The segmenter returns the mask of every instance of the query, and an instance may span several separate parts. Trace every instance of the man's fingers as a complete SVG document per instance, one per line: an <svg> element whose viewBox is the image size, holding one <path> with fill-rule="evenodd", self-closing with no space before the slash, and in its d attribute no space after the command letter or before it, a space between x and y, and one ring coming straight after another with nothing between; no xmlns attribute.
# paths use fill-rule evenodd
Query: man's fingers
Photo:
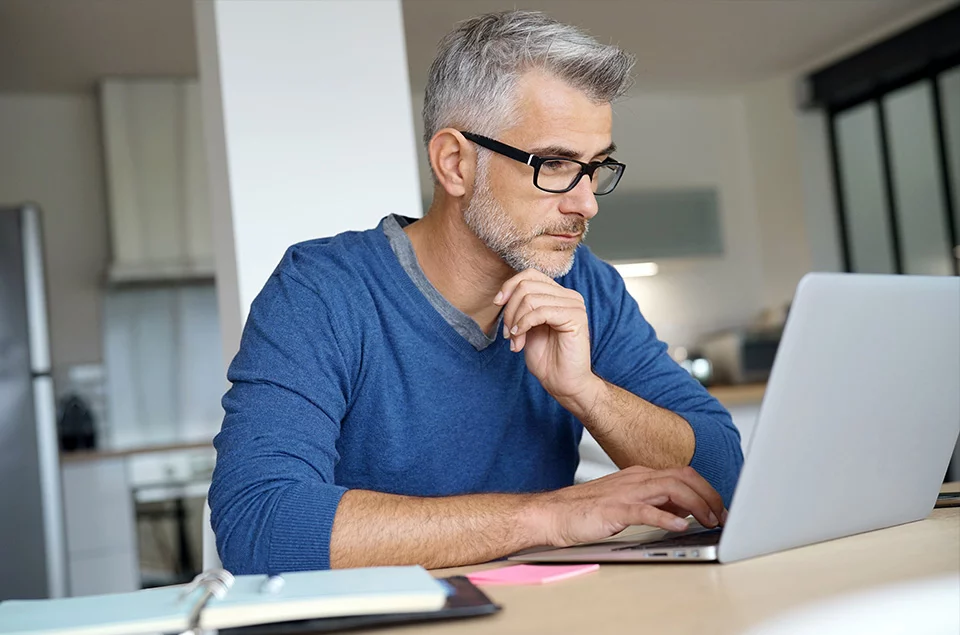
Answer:
<svg viewBox="0 0 960 635"><path fill-rule="evenodd" d="M673 514L679 517L685 518L690 515L689 511L669 501L669 499L662 504L650 503L665 511Z"/></svg>
<svg viewBox="0 0 960 635"><path fill-rule="evenodd" d="M494 299L494 303L501 306L505 305L509 301L518 285L525 281L536 281L562 288L553 280L542 273L534 269L528 269L512 277L504 283L497 294Z"/></svg>
<svg viewBox="0 0 960 635"><path fill-rule="evenodd" d="M575 330L584 325L584 313L582 309L576 307L560 306L540 306L525 313L519 318L510 332L512 336L522 335L531 329L544 324L560 330Z"/></svg>
<svg viewBox="0 0 960 635"><path fill-rule="evenodd" d="M503 306L503 336L511 340L510 349L515 352L522 351L525 344L526 332L542 324L546 324L554 328L567 324L567 318L550 317L554 312L541 310L547 307L557 307L577 310L582 313L582 322L586 322L584 299L579 293L561 286L546 276L534 270L527 270L515 276L506 282L495 299L495 303Z"/></svg>
<svg viewBox="0 0 960 635"><path fill-rule="evenodd" d="M510 295L503 300L503 307L504 321L509 327L513 327L516 314L528 295L541 295L564 299L568 301L573 301L585 306L582 296L575 291L560 286L551 280L546 282L538 280L523 280L518 284Z"/></svg>
<svg viewBox="0 0 960 635"><path fill-rule="evenodd" d="M689 527L689 523L685 519L653 506L644 504L633 508L628 515L626 522L631 525L636 525L640 524L658 527L666 530L675 532L684 531Z"/></svg>
<svg viewBox="0 0 960 635"><path fill-rule="evenodd" d="M583 309L570 307L544 306L525 313L510 332L513 340L511 350L518 351L522 350L526 333L537 326L546 325L556 330L575 332L578 328L585 327L585 320L583 316Z"/></svg>
<svg viewBox="0 0 960 635"><path fill-rule="evenodd" d="M720 521L720 515L713 512L711 508L698 492L684 482L673 477L668 476L648 481L643 489L650 493L643 496L644 502L647 502L648 496L658 496L667 495L672 505L682 510L688 510L704 527L716 527Z"/></svg>
<svg viewBox="0 0 960 635"><path fill-rule="evenodd" d="M689 466L672 471L674 475L697 493L701 499L705 501L717 518L723 522L726 510L724 506L722 498L716 491L696 470Z"/></svg>
<svg viewBox="0 0 960 635"><path fill-rule="evenodd" d="M574 299L583 304L583 297L576 291L559 285L556 281L536 272L530 274L526 271L506 281L494 299L494 304L504 307L507 312L512 303L521 300L523 296L529 293L540 293L570 298Z"/></svg>
<svg viewBox="0 0 960 635"><path fill-rule="evenodd" d="M532 292L524 294L522 298L515 297L516 302L510 302L504 310L503 325L505 339L518 334L523 330L521 320L523 316L539 308L547 306L563 307L585 311L583 304L578 299L547 293L536 293Z"/></svg>
<svg viewBox="0 0 960 635"><path fill-rule="evenodd" d="M548 305L569 306L584 306L574 298L558 294L545 285L532 285L521 292L516 293L512 299L503 309L503 325L506 332L513 328L521 315L540 306Z"/></svg>

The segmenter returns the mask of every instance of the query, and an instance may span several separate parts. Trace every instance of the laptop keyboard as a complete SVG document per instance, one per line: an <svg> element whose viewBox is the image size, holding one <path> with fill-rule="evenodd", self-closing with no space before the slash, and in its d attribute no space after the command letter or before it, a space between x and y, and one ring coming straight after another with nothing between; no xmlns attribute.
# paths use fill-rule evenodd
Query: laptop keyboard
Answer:
<svg viewBox="0 0 960 635"><path fill-rule="evenodd" d="M699 532L688 534L681 534L655 541L629 545L613 549L613 551L639 550L652 549L665 549L689 547L718 545L722 530L719 528Z"/></svg>

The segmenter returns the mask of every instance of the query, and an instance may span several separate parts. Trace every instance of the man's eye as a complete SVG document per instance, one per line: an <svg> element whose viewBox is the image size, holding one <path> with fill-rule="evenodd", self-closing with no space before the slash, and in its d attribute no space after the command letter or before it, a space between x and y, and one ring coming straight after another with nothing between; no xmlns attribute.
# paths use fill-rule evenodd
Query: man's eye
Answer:
<svg viewBox="0 0 960 635"><path fill-rule="evenodd" d="M549 160L542 163L541 169L552 171L558 171L570 168L571 164L569 162L557 160Z"/></svg>

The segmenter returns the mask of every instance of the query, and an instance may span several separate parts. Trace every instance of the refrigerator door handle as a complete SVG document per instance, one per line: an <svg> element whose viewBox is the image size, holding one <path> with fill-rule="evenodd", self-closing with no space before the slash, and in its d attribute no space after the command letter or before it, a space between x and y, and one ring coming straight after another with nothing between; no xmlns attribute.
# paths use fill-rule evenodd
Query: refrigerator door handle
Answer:
<svg viewBox="0 0 960 635"><path fill-rule="evenodd" d="M43 524L48 592L51 598L65 597L67 593L67 556L61 482L54 387L50 372L51 365L42 242L42 230L39 210L31 205L25 205L21 210L22 246L26 312L28 323L30 368L32 379Z"/></svg>

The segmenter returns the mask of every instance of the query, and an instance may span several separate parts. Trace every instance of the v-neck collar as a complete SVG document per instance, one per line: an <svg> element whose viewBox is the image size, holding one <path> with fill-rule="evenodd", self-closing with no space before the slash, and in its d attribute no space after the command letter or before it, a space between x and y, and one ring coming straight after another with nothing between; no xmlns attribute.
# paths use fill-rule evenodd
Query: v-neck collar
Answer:
<svg viewBox="0 0 960 635"><path fill-rule="evenodd" d="M398 275L392 277L433 325L448 344L470 359L485 365L502 349L507 348L506 340L501 336L502 313L498 318L492 337L488 337L474 320L451 304L427 279L420 266L411 242L402 228L417 220L397 215L389 215L380 222L381 231L375 241L382 247L381 255L388 266L399 268Z"/></svg>
<svg viewBox="0 0 960 635"><path fill-rule="evenodd" d="M403 228L417 220L397 215L390 215L383 220L383 230L398 261L418 289L447 323L477 350L481 351L495 342L502 323L502 311L499 315L491 336L484 333L475 320L450 303L427 278L420 265L411 241Z"/></svg>

